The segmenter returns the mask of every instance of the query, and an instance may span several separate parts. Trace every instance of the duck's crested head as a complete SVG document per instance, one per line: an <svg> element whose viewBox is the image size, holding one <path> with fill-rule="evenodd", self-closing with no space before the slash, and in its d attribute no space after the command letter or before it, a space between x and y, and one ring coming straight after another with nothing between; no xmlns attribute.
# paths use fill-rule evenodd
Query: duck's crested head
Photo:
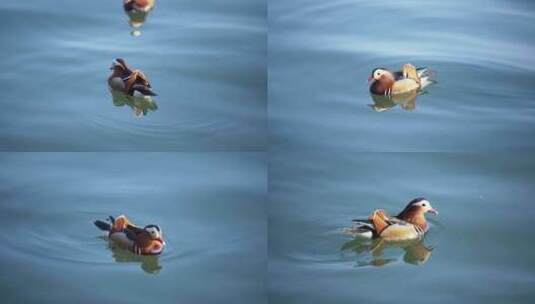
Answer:
<svg viewBox="0 0 535 304"><path fill-rule="evenodd" d="M148 0L134 0L133 3L133 7L137 10L141 11L145 11L145 12L151 9L154 4L154 1Z"/></svg>
<svg viewBox="0 0 535 304"><path fill-rule="evenodd" d="M380 80L383 76L390 77L392 76L392 73L388 70L386 68L378 67L380 68L375 68L368 79L369 81L376 80Z"/></svg>
<svg viewBox="0 0 535 304"><path fill-rule="evenodd" d="M110 69L113 70L127 70L127 67L125 62L124 59L120 58L118 58L113 61L111 66Z"/></svg>
<svg viewBox="0 0 535 304"><path fill-rule="evenodd" d="M410 201L405 208L400 214L398 217L403 218L401 217L405 216L410 213L422 214L422 215L426 213L430 213L434 215L438 215L438 212L433 208L431 204L426 198L422 197L418 197Z"/></svg>
<svg viewBox="0 0 535 304"><path fill-rule="evenodd" d="M163 240L163 236L161 228L159 226L152 224L148 225L143 228L148 232L151 238L151 239L159 241L163 245L165 245L165 241Z"/></svg>

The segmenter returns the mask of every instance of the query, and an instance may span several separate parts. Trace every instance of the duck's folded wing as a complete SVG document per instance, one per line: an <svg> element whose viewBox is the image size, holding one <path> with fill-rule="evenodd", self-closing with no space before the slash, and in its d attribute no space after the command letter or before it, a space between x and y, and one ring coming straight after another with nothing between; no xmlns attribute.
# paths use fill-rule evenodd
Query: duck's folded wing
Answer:
<svg viewBox="0 0 535 304"><path fill-rule="evenodd" d="M134 84L131 88L132 91L137 91L144 95L149 96L156 96L158 95L154 92L148 87L144 85L140 84Z"/></svg>
<svg viewBox="0 0 535 304"><path fill-rule="evenodd" d="M367 219L353 219L352 222L355 228L356 227L369 227L373 229L373 224L371 220Z"/></svg>
<svg viewBox="0 0 535 304"><path fill-rule="evenodd" d="M352 222L356 225L365 225L373 227L373 222L369 219L353 219ZM388 218L384 218L384 219L387 224L392 224L401 221L398 218L389 216Z"/></svg>
<svg viewBox="0 0 535 304"><path fill-rule="evenodd" d="M144 247L150 244L151 240L150 234L144 229L136 226L130 225L129 224L125 230L125 234L126 233L128 238L134 241L140 246Z"/></svg>
<svg viewBox="0 0 535 304"><path fill-rule="evenodd" d="M145 231L144 229L130 224L128 224L127 227L127 229L132 231L136 233L141 233Z"/></svg>
<svg viewBox="0 0 535 304"><path fill-rule="evenodd" d="M394 77L395 80L398 80L404 78L403 72L401 71L397 71L392 73Z"/></svg>
<svg viewBox="0 0 535 304"><path fill-rule="evenodd" d="M126 233L127 238L133 241L133 242L137 242L138 240L138 234L135 230L130 228L130 227L134 228L138 228L130 225L125 229L124 230L125 235Z"/></svg>

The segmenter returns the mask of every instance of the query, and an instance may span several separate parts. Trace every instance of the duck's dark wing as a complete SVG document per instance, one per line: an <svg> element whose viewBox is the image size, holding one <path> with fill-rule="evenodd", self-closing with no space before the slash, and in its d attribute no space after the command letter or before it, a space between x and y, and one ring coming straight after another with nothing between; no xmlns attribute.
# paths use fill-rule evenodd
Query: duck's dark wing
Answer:
<svg viewBox="0 0 535 304"><path fill-rule="evenodd" d="M366 219L354 219L352 220L354 227L352 228L356 229L361 232L370 231L374 231L375 229L372 222L370 220Z"/></svg>
<svg viewBox="0 0 535 304"><path fill-rule="evenodd" d="M128 224L124 231L128 238L133 241L137 241L145 234L147 234L147 232L143 229L133 225Z"/></svg>
<svg viewBox="0 0 535 304"><path fill-rule="evenodd" d="M135 84L131 87L131 91L128 93L131 95L133 95L134 91L137 91L144 95L149 96L156 96L158 95L154 92L148 87L144 85L140 84Z"/></svg>
<svg viewBox="0 0 535 304"><path fill-rule="evenodd" d="M371 220L367 219L353 219L352 221L355 225L362 226L366 226L374 228L373 227L373 223ZM386 221L387 224L391 225L391 224L399 222L400 220L394 217L389 217Z"/></svg>
<svg viewBox="0 0 535 304"><path fill-rule="evenodd" d="M131 240L135 243L137 242L139 238L138 237L138 233L135 233L137 232L129 227L134 227L129 225L128 227L124 229L124 233L126 234L127 238Z"/></svg>
<svg viewBox="0 0 535 304"><path fill-rule="evenodd" d="M103 221L97 220L94 223L98 228L104 231L109 231L111 230L111 226L110 224Z"/></svg>
<svg viewBox="0 0 535 304"><path fill-rule="evenodd" d="M145 229L137 227L129 224L125 230L126 236L137 244L137 246L144 247L150 245L151 241L151 237L150 235Z"/></svg>
<svg viewBox="0 0 535 304"><path fill-rule="evenodd" d="M124 0L123 2L124 10L128 12L133 10L134 6L133 8L134 0Z"/></svg>
<svg viewBox="0 0 535 304"><path fill-rule="evenodd" d="M394 76L395 80L398 80L403 78L403 72L401 71L397 71L392 73Z"/></svg>
<svg viewBox="0 0 535 304"><path fill-rule="evenodd" d="M142 233L146 231L142 228L129 224L127 225L127 229L132 231L136 233Z"/></svg>
<svg viewBox="0 0 535 304"><path fill-rule="evenodd" d="M368 219L353 219L352 222L355 223L364 223L371 224L372 222Z"/></svg>

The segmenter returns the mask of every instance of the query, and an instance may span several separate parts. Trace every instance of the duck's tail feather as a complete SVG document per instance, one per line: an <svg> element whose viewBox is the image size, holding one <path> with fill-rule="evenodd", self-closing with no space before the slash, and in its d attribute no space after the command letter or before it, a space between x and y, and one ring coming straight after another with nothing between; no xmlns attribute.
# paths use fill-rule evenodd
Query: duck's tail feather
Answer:
<svg viewBox="0 0 535 304"><path fill-rule="evenodd" d="M431 78L426 76L427 77L424 77L420 78L420 89L424 89L429 86L433 84L437 83L437 81L432 79Z"/></svg>
<svg viewBox="0 0 535 304"><path fill-rule="evenodd" d="M421 89L423 89L428 86L437 83L437 81L433 79L436 74L435 72L425 67L422 67L417 69L418 76L420 79L420 85Z"/></svg>
<svg viewBox="0 0 535 304"><path fill-rule="evenodd" d="M111 226L110 224L100 220L96 220L94 223L98 228L104 231L109 231L111 230Z"/></svg>
<svg viewBox="0 0 535 304"><path fill-rule="evenodd" d="M355 227L348 227L343 230L345 234L347 234L355 238L364 239L372 239L374 236L374 232L370 230L366 229L363 229Z"/></svg>
<svg viewBox="0 0 535 304"><path fill-rule="evenodd" d="M374 227L370 220L366 219L354 219L352 220L354 227L374 229Z"/></svg>
<svg viewBox="0 0 535 304"><path fill-rule="evenodd" d="M431 76L432 72L426 67L420 67L416 69L418 77L421 78L427 76Z"/></svg>
<svg viewBox="0 0 535 304"><path fill-rule="evenodd" d="M355 219L351 222L353 222L353 226L350 228L346 229L346 232L354 237L369 239L373 238L374 233L375 229L373 225L369 220L365 219Z"/></svg>

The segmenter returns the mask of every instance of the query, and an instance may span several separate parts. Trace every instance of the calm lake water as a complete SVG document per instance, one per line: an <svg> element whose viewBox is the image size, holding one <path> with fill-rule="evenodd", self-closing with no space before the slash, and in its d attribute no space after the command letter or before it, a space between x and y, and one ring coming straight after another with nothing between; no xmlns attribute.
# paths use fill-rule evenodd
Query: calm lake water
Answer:
<svg viewBox="0 0 535 304"><path fill-rule="evenodd" d="M7 154L0 154L0 219L4 228L0 233L0 289L3 303L152 303L156 298L158 303L265 303L264 274L266 270L266 229L265 208L266 186L265 155L261 153L142 153L53 153ZM128 215L134 222L141 225L155 223L161 226L168 245L162 256L141 258L118 250L112 251L92 221L121 213Z"/></svg>
<svg viewBox="0 0 535 304"><path fill-rule="evenodd" d="M535 247L532 242L535 211L532 199L535 194L535 161L531 154L495 154L491 155L469 154L381 153L310 153L283 153L271 158L269 184L269 287L270 303L503 303L532 303L535 296ZM425 196L439 212L438 217L428 216L432 226L422 244L411 245L413 250L408 253L400 246L387 247L376 256L342 232L344 228L349 227L353 218L367 217L374 208L382 208L395 214L416 196ZM422 258L416 258L415 251Z"/></svg>
<svg viewBox="0 0 535 304"><path fill-rule="evenodd" d="M0 56L0 80L4 88L0 103L0 149L12 151L50 151L143 150L158 151L181 150L258 150L264 147L266 140L266 63L266 2L258 0L204 1L190 0L184 1L158 0L156 7L149 15L138 37L133 36L120 0L73 1L69 0L41 0L37 1L1 1L0 6ZM146 116L137 117L128 105L114 104L106 83L112 61L118 57L124 57L131 67L142 69L150 79L156 94L157 111L148 111Z"/></svg>
<svg viewBox="0 0 535 304"><path fill-rule="evenodd" d="M535 88L535 5L534 1L364 1L272 0L268 5L269 23L269 113L272 148L277 149L349 148L361 151L461 151L518 150L535 148ZM374 103L370 96L366 80L374 68L383 66L392 69L399 69L406 61L435 70L438 83L417 99L414 105L379 104L377 108L387 111L377 112L371 107Z"/></svg>

